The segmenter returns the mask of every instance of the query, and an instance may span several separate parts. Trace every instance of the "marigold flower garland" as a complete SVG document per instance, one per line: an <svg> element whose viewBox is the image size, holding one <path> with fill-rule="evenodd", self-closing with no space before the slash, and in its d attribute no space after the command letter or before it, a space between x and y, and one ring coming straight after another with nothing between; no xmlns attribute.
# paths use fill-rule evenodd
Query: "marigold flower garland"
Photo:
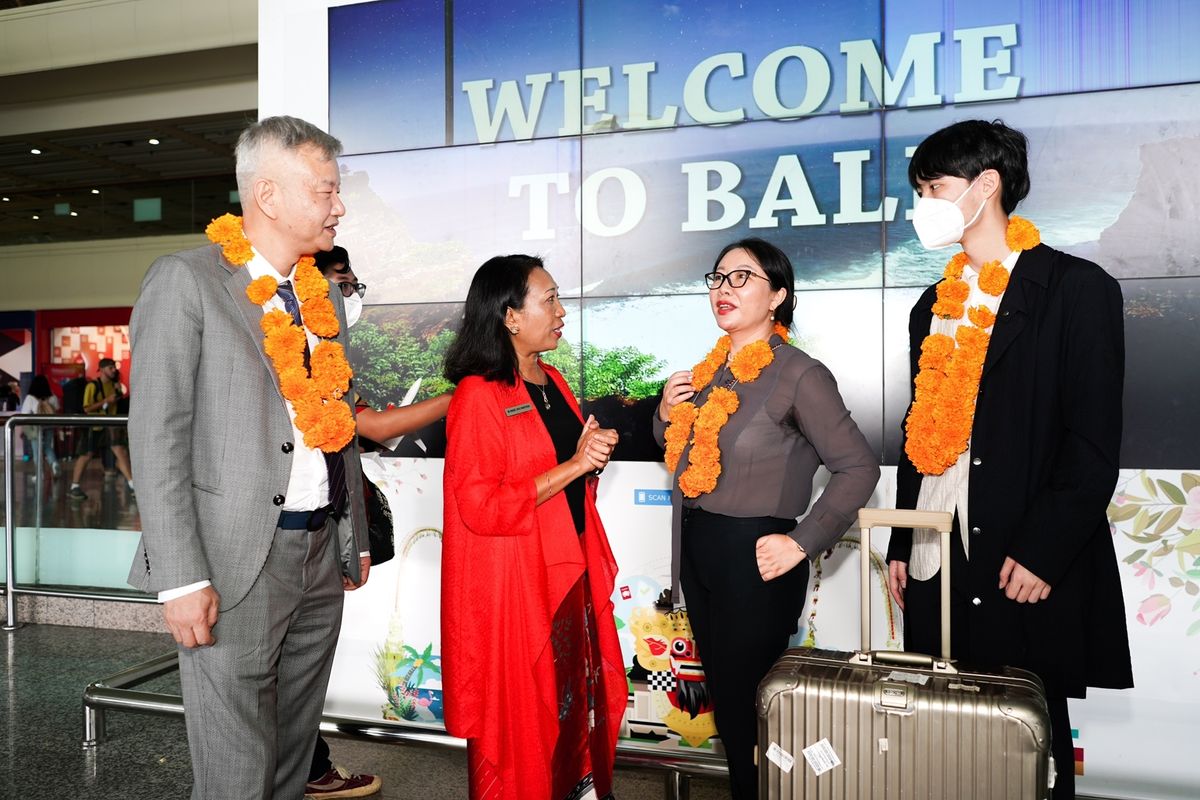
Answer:
<svg viewBox="0 0 1200 800"><path fill-rule="evenodd" d="M686 497L695 497L713 490L721 473L720 452L718 445L719 434L731 415L737 411L740 403L739 397L731 388L715 387L702 407L688 400L672 407L666 432L665 462L673 474L689 441L692 445L687 468L679 477L679 487ZM697 393L707 387L723 364L728 360L731 372L738 383L752 383L774 359L774 350L766 339L745 345L730 360L731 338L726 335L721 337L703 361L694 366L692 384ZM784 341L788 342L788 330L777 322L772 331Z"/></svg>
<svg viewBox="0 0 1200 800"><path fill-rule="evenodd" d="M341 344L330 340L339 333L339 324L328 294L329 284L316 267L312 256L302 256L297 263L294 275L294 287L303 320L308 329L323 340L312 351L307 369L304 356L307 343L306 330L296 325L290 313L277 309L265 312L260 323L264 336L264 348L276 370L282 395L293 405L296 427L303 433L305 445L327 452L339 452L353 439L356 424L348 405L340 400L348 390L352 372ZM244 234L240 217L226 214L211 222L206 231L208 238L221 246L226 260L232 265L243 266L254 256L251 246ZM278 282L271 275L255 278L246 289L246 296L256 305L261 306L277 294Z"/></svg>
<svg viewBox="0 0 1200 800"><path fill-rule="evenodd" d="M930 333L922 343L915 383L914 402L906 422L906 454L919 472L925 475L942 475L967 448L973 423L976 397L992 328L996 320L996 314L984 305L963 308L970 293L969 286L961 277L968 260L966 252L959 252L947 263L943 279L937 286L937 299L932 308L933 314L944 319L965 319L957 328L953 337L940 333ZM1040 244L1040 233L1032 223L1018 216L1011 216L1006 232L1006 245L1013 251L1020 252ZM978 283L981 290L992 296L1001 296L1008 284L1010 273L999 261L989 261L981 267Z"/></svg>

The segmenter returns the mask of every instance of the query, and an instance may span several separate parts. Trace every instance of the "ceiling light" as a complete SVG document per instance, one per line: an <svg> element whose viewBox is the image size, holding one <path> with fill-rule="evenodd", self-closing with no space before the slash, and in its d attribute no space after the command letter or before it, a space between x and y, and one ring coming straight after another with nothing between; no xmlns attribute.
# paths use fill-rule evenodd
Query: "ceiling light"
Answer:
<svg viewBox="0 0 1200 800"><path fill-rule="evenodd" d="M156 145L160 144L160 141L156 138L151 138L147 140L150 145Z"/></svg>
<svg viewBox="0 0 1200 800"><path fill-rule="evenodd" d="M42 151L40 149L36 148L31 148L30 153L34 155L40 155Z"/></svg>
<svg viewBox="0 0 1200 800"><path fill-rule="evenodd" d="M11 198L7 197L3 197L2 200L4 202L9 202Z"/></svg>
<svg viewBox="0 0 1200 800"><path fill-rule="evenodd" d="M71 211L70 214L71 217L76 217L78 216L78 212L74 211Z"/></svg>
<svg viewBox="0 0 1200 800"><path fill-rule="evenodd" d="M92 189L90 194L97 195L101 193L99 189Z"/></svg>
<svg viewBox="0 0 1200 800"><path fill-rule="evenodd" d="M35 214L36 215L32 215L32 219L34 220L38 220L40 219L39 215Z"/></svg>

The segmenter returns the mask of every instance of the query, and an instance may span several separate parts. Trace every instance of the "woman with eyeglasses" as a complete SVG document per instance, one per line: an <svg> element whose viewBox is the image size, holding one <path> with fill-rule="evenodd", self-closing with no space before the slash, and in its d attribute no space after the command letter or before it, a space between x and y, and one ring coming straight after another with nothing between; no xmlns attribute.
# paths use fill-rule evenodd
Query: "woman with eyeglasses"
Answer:
<svg viewBox="0 0 1200 800"><path fill-rule="evenodd" d="M445 375L457 387L448 414L444 482L444 528L442 570L442 657L446 730L467 740L470 797L497 800L604 798L611 795L616 740L627 698L627 682L613 615L612 595L617 569L596 508L596 472L607 464L618 435L583 416L567 381L539 355L557 348L565 315L554 280L537 257L513 255L491 258L478 269L468 291L461 330L446 356Z"/></svg>
<svg viewBox="0 0 1200 800"><path fill-rule="evenodd" d="M755 759L757 686L795 633L807 594L808 558L829 548L840 538L869 499L879 477L878 460L848 412L829 369L788 342L795 303L793 266L783 251L761 239L749 238L727 245L706 277L712 314L722 335L703 362L669 376L654 418L654 428L672 473L673 579L680 586L713 701L717 727L726 752L733 798L758 798ZM831 474L827 487L810 509L814 473L823 464Z"/></svg>

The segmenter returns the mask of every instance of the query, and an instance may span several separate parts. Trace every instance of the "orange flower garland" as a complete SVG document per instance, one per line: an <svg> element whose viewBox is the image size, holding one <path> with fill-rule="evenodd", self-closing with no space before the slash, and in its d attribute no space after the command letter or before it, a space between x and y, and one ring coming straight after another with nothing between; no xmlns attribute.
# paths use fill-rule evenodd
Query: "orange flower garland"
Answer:
<svg viewBox="0 0 1200 800"><path fill-rule="evenodd" d="M253 255L251 245L244 235L241 218L228 213L211 221L206 228L205 232L210 241L221 245L226 260L232 265L241 266L249 262Z"/></svg>
<svg viewBox="0 0 1200 800"><path fill-rule="evenodd" d="M981 290L993 296L998 296L1003 293L1007 286L1010 272L997 261L991 261L984 264L979 272L978 284Z"/></svg>
<svg viewBox="0 0 1200 800"><path fill-rule="evenodd" d="M943 280L937 285L937 298L933 307L933 313L941 318L950 319L957 319L962 316L964 309L964 304L970 292L969 285L961 279L963 269L969 260L964 252L960 252L947 263L943 273Z"/></svg>
<svg viewBox="0 0 1200 800"><path fill-rule="evenodd" d="M307 336L304 328L296 325L290 313L277 309L265 312L260 322L264 335L264 349L276 369L281 393L293 406L296 427L303 433L305 445L327 452L339 452L353 439L356 424L348 405L340 399L348 391L352 372L341 344L329 340L338 335L339 323L328 295L329 283L317 269L312 256L304 256L296 263L294 284L304 324L317 336L323 339L312 351L308 368L304 365ZM248 263L254 254L244 234L240 218L227 213L209 224L205 231L210 240L220 245L227 261L237 267ZM269 275L252 280L245 292L250 301L261 306L276 295L278 282Z"/></svg>
<svg viewBox="0 0 1200 800"><path fill-rule="evenodd" d="M1021 217L1013 215L1010 219L1006 232L1006 245L1012 250L1018 252L1033 248L1041 242L1039 230L1033 223Z"/></svg>
<svg viewBox="0 0 1200 800"><path fill-rule="evenodd" d="M774 361L774 353L768 341L760 340L744 346L734 357L730 363L730 370L734 377L741 383L749 383L758 378L764 368ZM777 324L773 332L787 342L787 331L782 326Z"/></svg>
<svg viewBox="0 0 1200 800"><path fill-rule="evenodd" d="M906 454L918 471L925 475L942 475L967 448L972 429L976 398L992 327L996 320L996 314L984 305L963 309L970 287L960 278L967 259L965 252L954 256L946 266L943 279L937 286L937 298L932 313L944 319L962 319L965 311L967 319L959 324L953 337L940 333L930 333L922 343L915 383L915 398L906 423ZM1040 232L1028 220L1012 215L1006 233L1006 243L1011 250L1019 252L1040 244ZM979 277L979 288L989 295L1000 296L1008 285L1009 271L996 260L982 266Z"/></svg>
<svg viewBox="0 0 1200 800"><path fill-rule="evenodd" d="M679 485L685 496L695 497L713 490L721 472L720 451L717 443L720 431L740 405L739 396L729 388L715 387L710 394L708 400L699 409L694 426L694 439L688 466L679 479Z"/></svg>
<svg viewBox="0 0 1200 800"><path fill-rule="evenodd" d="M721 473L720 454L718 443L720 431L739 407L739 397L731 388L715 387L704 404L698 407L690 401L681 402L672 408L665 436L666 445L665 462L673 473L690 439L692 443L688 466L679 478L679 487L686 497L695 497L713 490ZM738 383L752 383L774 359L774 350L766 339L743 346L730 360L729 355L732 345L729 335L721 337L705 359L693 368L692 387L698 392L707 387L722 365L728 360L731 372ZM772 333L788 342L787 328L776 322Z"/></svg>
<svg viewBox="0 0 1200 800"><path fill-rule="evenodd" d="M246 290L247 297L256 305L262 305L277 293L278 282L269 275L265 275L253 280Z"/></svg>
<svg viewBox="0 0 1200 800"><path fill-rule="evenodd" d="M669 425L664 436L666 444L665 451L665 462L673 473L690 438L692 428L698 414L698 407L692 402L681 402L672 408L669 415Z"/></svg>

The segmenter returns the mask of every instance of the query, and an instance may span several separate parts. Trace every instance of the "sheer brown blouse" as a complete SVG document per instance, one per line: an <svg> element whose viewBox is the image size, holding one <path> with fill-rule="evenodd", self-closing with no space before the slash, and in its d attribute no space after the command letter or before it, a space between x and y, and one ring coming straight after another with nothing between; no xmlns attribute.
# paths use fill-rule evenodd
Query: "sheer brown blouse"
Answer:
<svg viewBox="0 0 1200 800"><path fill-rule="evenodd" d="M776 348L774 362L752 383L732 383L741 404L718 435L722 472L714 490L697 498L683 498L676 481L687 465L691 444L684 450L672 482L673 526L673 575L677 575L682 506L700 507L707 511L734 517L803 517L788 534L812 557L831 546L848 528L872 494L880 474L878 459L846 408L831 372L820 362L795 347L783 345ZM809 510L814 473L822 463L832 475L824 491ZM728 386L733 380L726 365L693 401L702 404L715 386ZM663 446L666 427L655 411L653 422L656 439Z"/></svg>

